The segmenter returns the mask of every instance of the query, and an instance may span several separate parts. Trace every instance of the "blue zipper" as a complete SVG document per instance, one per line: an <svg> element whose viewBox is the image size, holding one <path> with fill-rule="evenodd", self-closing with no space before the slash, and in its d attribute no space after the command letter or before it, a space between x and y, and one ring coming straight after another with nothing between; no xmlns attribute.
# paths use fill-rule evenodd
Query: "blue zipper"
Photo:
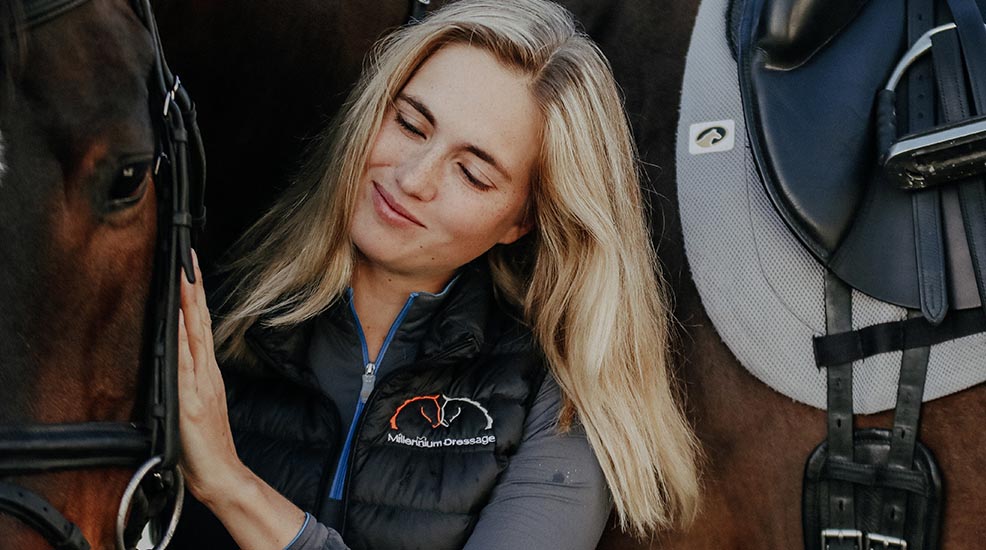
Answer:
<svg viewBox="0 0 986 550"><path fill-rule="evenodd" d="M375 383L376 373L393 338L415 299L420 295L416 292L411 293L407 301L391 326L377 356L375 361L369 361L366 339L362 329L361 323L353 303L352 289L348 289L347 293L349 300L350 308L356 322L356 326L361 345L364 370L360 394L354 414L331 486L329 497L336 500L342 499L351 449L357 425L366 402L372 392Z"/></svg>

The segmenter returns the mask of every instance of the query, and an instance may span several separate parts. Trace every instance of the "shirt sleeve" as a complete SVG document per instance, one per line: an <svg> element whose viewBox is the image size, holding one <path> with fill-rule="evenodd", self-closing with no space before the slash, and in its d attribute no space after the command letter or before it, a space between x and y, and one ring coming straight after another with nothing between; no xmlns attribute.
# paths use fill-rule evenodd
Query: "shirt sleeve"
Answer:
<svg viewBox="0 0 986 550"><path fill-rule="evenodd" d="M306 513L306 518L304 523L295 538L286 546L284 550L350 550L341 537L338 532L318 522L310 515Z"/></svg>
<svg viewBox="0 0 986 550"><path fill-rule="evenodd" d="M556 424L561 405L561 390L550 373L546 378L525 422L523 440L494 488L490 501L482 510L476 527L464 550L545 550L563 548L571 550L594 550L606 525L612 504L603 473L582 428L576 424L568 433L557 433Z"/></svg>

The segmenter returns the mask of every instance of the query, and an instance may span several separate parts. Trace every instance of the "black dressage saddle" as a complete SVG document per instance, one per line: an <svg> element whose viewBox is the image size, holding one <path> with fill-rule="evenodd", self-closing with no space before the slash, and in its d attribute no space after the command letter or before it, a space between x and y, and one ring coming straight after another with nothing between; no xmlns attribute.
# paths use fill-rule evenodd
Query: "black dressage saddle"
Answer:
<svg viewBox="0 0 986 550"><path fill-rule="evenodd" d="M969 241L954 187L933 190L941 205L937 209L930 198L915 206L915 193L888 180L878 159L887 152L878 150L877 98L910 45L908 13L902 0L766 0L740 40L748 47L741 76L752 142L768 193L791 230L819 261L856 289L881 300L909 308L921 309L932 322L940 322L947 310L975 307L981 304ZM897 125L902 135L927 129L946 118L935 98L939 93L928 63L939 54L937 47L917 61L897 87ZM927 31L950 20L948 10L929 10L923 21ZM955 40L955 29L934 35L933 41Z"/></svg>
<svg viewBox="0 0 986 550"><path fill-rule="evenodd" d="M803 495L804 540L806 549L859 550L928 550L937 548L943 488L933 453L918 441L920 411L931 345L986 331L986 29L982 15L986 0L734 0L728 13L750 145L767 194L793 234L827 270L825 285L826 334L814 338L815 363L828 372L828 436L807 461ZM854 361L893 350L903 352L893 429L853 431L852 372ZM855 329L852 320L852 289L909 310L904 320Z"/></svg>

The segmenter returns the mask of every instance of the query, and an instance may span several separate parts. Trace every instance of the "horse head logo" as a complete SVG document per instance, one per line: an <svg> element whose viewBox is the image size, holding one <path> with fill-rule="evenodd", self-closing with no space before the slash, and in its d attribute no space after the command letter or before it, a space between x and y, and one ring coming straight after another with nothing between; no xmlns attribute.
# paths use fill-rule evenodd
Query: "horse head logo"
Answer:
<svg viewBox="0 0 986 550"><path fill-rule="evenodd" d="M723 140L726 136L726 129L718 126L714 126L703 131L696 137L696 144L705 148L713 146Z"/></svg>
<svg viewBox="0 0 986 550"><path fill-rule="evenodd" d="M464 410L472 409L482 414L486 422L483 429L488 430L492 428L493 420L486 409L481 404L474 400L462 397L458 398L452 398L442 395L442 397L445 401L442 405L441 409L442 413L442 425L449 426L451 422L460 416ZM452 408L455 409L453 414Z"/></svg>
<svg viewBox="0 0 986 550"><path fill-rule="evenodd" d="M443 394L435 395L417 396L406 400L398 407L390 420L391 429L398 430L397 419L404 409L410 406L417 406L419 414L427 420L431 428L448 427L467 410L478 411L483 417L485 421L485 430L491 429L493 422L492 418L484 406L472 399L461 397L450 397Z"/></svg>

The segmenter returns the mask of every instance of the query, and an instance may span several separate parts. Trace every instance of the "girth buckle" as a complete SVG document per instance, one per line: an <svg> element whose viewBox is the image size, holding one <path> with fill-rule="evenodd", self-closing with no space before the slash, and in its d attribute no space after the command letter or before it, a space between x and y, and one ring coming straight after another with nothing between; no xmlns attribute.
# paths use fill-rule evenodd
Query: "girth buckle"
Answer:
<svg viewBox="0 0 986 550"><path fill-rule="evenodd" d="M848 539L852 540L856 549L863 550L863 533L855 529L824 529L821 533L821 546L822 550L828 550L830 542L834 540L840 542Z"/></svg>
<svg viewBox="0 0 986 550"><path fill-rule="evenodd" d="M900 538L872 533L868 533L865 538L866 542L865 550L907 550L908 545L906 541Z"/></svg>

